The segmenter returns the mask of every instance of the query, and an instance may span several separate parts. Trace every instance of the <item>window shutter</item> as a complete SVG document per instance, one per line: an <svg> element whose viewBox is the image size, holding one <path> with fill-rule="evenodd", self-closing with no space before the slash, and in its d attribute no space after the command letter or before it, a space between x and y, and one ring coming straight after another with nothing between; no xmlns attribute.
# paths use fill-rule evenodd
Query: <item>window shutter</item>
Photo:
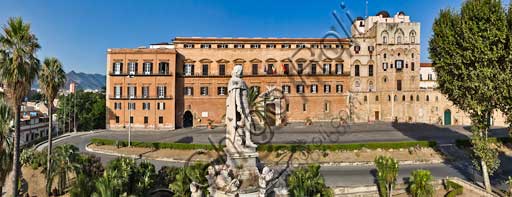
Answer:
<svg viewBox="0 0 512 197"><path fill-rule="evenodd" d="M165 110L165 102L161 104L163 104L163 110Z"/></svg>
<svg viewBox="0 0 512 197"><path fill-rule="evenodd" d="M192 63L191 68L191 73L193 76L195 72L194 71L194 65Z"/></svg>
<svg viewBox="0 0 512 197"><path fill-rule="evenodd" d="M164 86L164 96L165 98L167 94L166 93L166 86Z"/></svg>
<svg viewBox="0 0 512 197"><path fill-rule="evenodd" d="M120 63L120 72L123 73L123 63Z"/></svg>
<svg viewBox="0 0 512 197"><path fill-rule="evenodd" d="M137 75L138 71L138 63L135 63L135 72Z"/></svg>
<svg viewBox="0 0 512 197"><path fill-rule="evenodd" d="M123 94L122 92L122 88L120 86L118 87L119 89L120 94L119 94L121 98Z"/></svg>
<svg viewBox="0 0 512 197"><path fill-rule="evenodd" d="M134 97L137 97L137 87L134 87Z"/></svg>
<svg viewBox="0 0 512 197"><path fill-rule="evenodd" d="M115 67L116 63L114 62L112 65L112 73L116 72L115 71Z"/></svg>
<svg viewBox="0 0 512 197"><path fill-rule="evenodd" d="M150 63L150 73L153 73L153 63Z"/></svg>

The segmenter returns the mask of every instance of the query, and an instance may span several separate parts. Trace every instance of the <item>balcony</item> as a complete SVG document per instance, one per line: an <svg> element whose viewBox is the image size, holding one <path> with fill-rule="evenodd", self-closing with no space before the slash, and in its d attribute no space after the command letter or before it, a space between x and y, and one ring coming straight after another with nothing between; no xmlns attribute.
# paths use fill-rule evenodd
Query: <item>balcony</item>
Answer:
<svg viewBox="0 0 512 197"><path fill-rule="evenodd" d="M108 98L111 100L171 100L174 98L171 96L160 97L158 96L149 96L145 97L141 96L130 97L126 95L117 96L110 94L109 93Z"/></svg>
<svg viewBox="0 0 512 197"><path fill-rule="evenodd" d="M109 75L112 76L129 76L129 75L137 77L141 77L156 76L173 76L173 74L172 72L162 73L154 73L156 72L151 73L137 72L138 73L121 72L122 73L114 72L109 72Z"/></svg>

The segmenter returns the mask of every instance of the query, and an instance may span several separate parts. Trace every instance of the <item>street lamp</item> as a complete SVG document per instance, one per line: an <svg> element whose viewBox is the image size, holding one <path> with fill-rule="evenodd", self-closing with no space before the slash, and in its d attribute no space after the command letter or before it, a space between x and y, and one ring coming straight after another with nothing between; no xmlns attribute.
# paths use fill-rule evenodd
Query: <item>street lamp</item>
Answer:
<svg viewBox="0 0 512 197"><path fill-rule="evenodd" d="M128 135L128 147L131 147L131 131L132 117L131 113L132 109L132 105L131 103L132 95L130 90L128 93L129 100L128 98L129 103L128 101L129 120ZM127 78L130 79L130 78L134 78L134 76L133 74L129 74ZM133 91L134 91L131 87L129 88ZM135 95L135 93L132 94Z"/></svg>

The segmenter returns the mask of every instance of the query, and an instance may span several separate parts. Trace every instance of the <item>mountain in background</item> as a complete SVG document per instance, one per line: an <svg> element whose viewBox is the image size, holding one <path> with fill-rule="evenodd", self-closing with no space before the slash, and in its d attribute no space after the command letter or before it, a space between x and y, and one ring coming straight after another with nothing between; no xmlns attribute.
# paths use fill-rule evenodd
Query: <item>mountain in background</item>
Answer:
<svg viewBox="0 0 512 197"><path fill-rule="evenodd" d="M88 90L86 89L95 90L100 90L104 87L106 86L106 77L105 75L97 74L90 74L79 72L72 71L66 74L67 79L66 82L64 89L69 90L69 84L73 81L77 82L78 84L78 89ZM38 89L39 86L37 78L32 86L34 89Z"/></svg>

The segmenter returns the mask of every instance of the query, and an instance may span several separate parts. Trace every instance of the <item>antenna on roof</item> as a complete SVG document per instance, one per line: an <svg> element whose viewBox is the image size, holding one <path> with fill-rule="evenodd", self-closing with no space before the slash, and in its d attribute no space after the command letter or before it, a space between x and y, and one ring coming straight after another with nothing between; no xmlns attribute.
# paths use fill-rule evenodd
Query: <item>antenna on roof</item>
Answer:
<svg viewBox="0 0 512 197"><path fill-rule="evenodd" d="M366 0L365 3L365 18L369 17L368 16L368 0Z"/></svg>

